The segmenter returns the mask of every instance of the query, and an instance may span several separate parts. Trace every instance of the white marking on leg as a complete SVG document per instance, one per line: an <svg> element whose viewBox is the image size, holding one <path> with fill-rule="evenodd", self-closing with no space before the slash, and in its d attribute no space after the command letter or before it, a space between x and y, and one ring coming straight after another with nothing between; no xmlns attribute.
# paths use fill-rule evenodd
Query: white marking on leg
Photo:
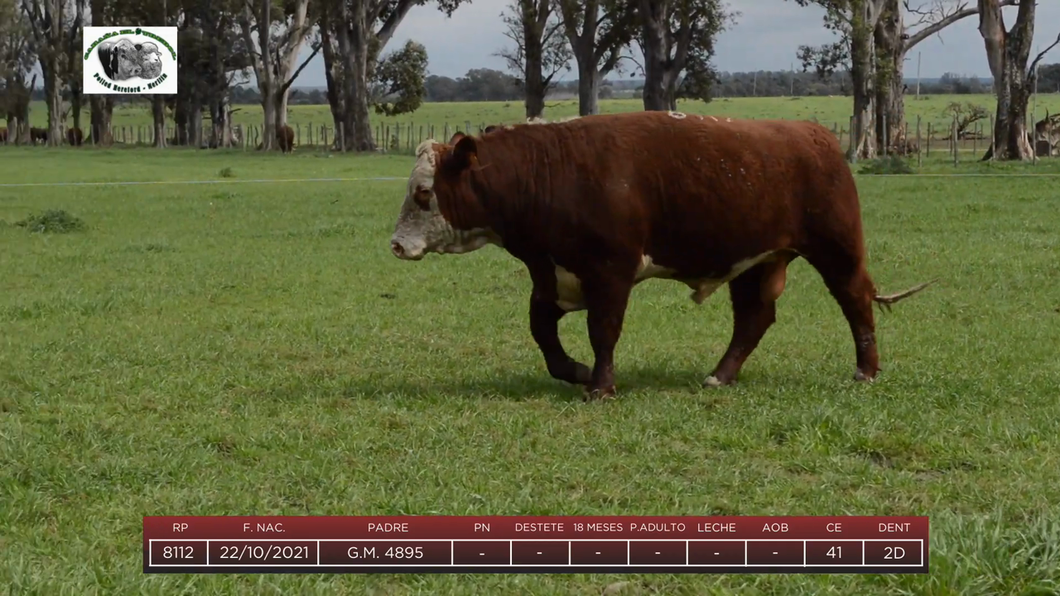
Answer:
<svg viewBox="0 0 1060 596"><path fill-rule="evenodd" d="M718 380L716 376L711 375L703 382L704 386L711 387L721 387L722 383Z"/></svg>

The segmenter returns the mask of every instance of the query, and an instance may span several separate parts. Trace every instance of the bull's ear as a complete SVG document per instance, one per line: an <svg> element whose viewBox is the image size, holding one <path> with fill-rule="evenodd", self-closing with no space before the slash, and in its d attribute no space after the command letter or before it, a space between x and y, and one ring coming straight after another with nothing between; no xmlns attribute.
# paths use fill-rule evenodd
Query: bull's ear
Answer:
<svg viewBox="0 0 1060 596"><path fill-rule="evenodd" d="M477 145L475 139L469 136L462 136L456 143L451 155L450 162L450 167L458 171L462 171L470 167L477 158Z"/></svg>
<svg viewBox="0 0 1060 596"><path fill-rule="evenodd" d="M457 131L450 140L448 144L450 145L454 145L467 136L463 132Z"/></svg>

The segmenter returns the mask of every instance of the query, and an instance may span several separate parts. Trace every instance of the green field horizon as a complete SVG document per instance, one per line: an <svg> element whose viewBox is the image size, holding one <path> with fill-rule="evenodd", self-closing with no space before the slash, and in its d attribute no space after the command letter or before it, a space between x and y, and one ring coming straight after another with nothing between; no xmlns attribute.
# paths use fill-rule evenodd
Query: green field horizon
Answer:
<svg viewBox="0 0 1060 596"><path fill-rule="evenodd" d="M829 128L848 131L853 99L842 96L807 96L801 97L718 98L708 103L686 100L678 101L678 110L693 114L746 118L815 119ZM371 120L373 127L432 128L439 131L449 124L449 130L525 121L525 111L521 101L504 102L427 102L413 113L388 118L372 113ZM974 95L930 95L906 97L906 117L912 135L919 117L924 136L929 122L933 129L947 135L953 118L945 108L953 102L982 106L991 116L995 110L996 100L991 94ZM321 126L333 127L329 105L292 105L289 112L288 122L292 127L318 131ZM146 102L116 107L111 125L132 129L149 129L151 125L150 105ZM1029 111L1039 120L1047 113L1060 113L1060 93L1042 94L1030 103ZM245 126L261 126L262 112L261 105L234 105L233 123ZM643 110L641 99L606 99L599 102L601 114ZM577 100L546 102L545 119L553 119L577 115ZM42 127L47 125L47 106L40 101L31 103L30 121L32 126ZM82 128L86 130L90 124L86 101L82 119ZM986 129L989 120L982 120L982 126ZM71 116L66 124L73 125Z"/></svg>

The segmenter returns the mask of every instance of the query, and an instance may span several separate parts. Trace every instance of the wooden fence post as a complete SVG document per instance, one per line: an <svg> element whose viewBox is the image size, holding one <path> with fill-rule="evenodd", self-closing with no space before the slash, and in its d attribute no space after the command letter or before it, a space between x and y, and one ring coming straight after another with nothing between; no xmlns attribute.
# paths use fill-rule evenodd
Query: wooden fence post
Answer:
<svg viewBox="0 0 1060 596"><path fill-rule="evenodd" d="M339 138L339 142L342 154L346 152L345 135L344 122L340 120L339 125L339 133L338 131Z"/></svg>
<svg viewBox="0 0 1060 596"><path fill-rule="evenodd" d="M990 161L993 161L995 158L995 129L994 117L992 114L989 116L990 136L990 155L991 153Z"/></svg>
<svg viewBox="0 0 1060 596"><path fill-rule="evenodd" d="M952 131L951 136L953 140L953 156L954 166L957 166L959 159L958 154L959 150L958 143L958 130L957 119L955 115L952 124Z"/></svg>
<svg viewBox="0 0 1060 596"><path fill-rule="evenodd" d="M921 134L921 117L919 114L917 117L917 138L916 142L917 154L917 162L918 168L922 166Z"/></svg>
<svg viewBox="0 0 1060 596"><path fill-rule="evenodd" d="M851 163L856 165L857 159L857 155L860 148L858 144L860 140L860 135L856 134L855 127L855 118L853 115L850 119L850 128L849 132L850 136L850 149Z"/></svg>

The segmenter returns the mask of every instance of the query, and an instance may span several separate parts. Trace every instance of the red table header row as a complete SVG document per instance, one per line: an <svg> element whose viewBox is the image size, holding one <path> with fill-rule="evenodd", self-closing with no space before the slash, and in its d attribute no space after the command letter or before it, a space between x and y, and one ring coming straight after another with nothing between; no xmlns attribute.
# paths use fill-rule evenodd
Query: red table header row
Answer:
<svg viewBox="0 0 1060 596"><path fill-rule="evenodd" d="M801 516L797 517L666 517L602 516L580 517L541 516L220 516L201 517L180 516L143 517L145 540L165 538L250 539L274 538L293 539L469 539L721 539L928 539L928 517L884 517L880 516L834 517Z"/></svg>

